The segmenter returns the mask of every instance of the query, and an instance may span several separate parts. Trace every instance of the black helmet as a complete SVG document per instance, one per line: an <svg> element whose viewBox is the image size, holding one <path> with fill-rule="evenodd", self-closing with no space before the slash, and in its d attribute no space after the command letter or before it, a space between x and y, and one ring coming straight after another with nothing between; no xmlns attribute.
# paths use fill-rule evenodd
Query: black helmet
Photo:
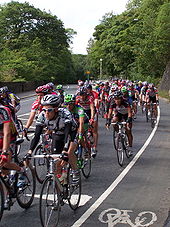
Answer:
<svg viewBox="0 0 170 227"><path fill-rule="evenodd" d="M83 95L87 95L88 91L87 93L87 88L83 87L82 87L79 92L78 95L81 95L79 96Z"/></svg>
<svg viewBox="0 0 170 227"><path fill-rule="evenodd" d="M92 90L92 86L93 85L89 84L85 87L88 89Z"/></svg>
<svg viewBox="0 0 170 227"><path fill-rule="evenodd" d="M56 106L57 107L61 104L61 100L59 96L57 95L51 94L47 94L49 95L45 95L41 101L41 103L43 106L48 105Z"/></svg>
<svg viewBox="0 0 170 227"><path fill-rule="evenodd" d="M122 92L118 90L119 91L115 91L114 94L114 98L119 98L120 96L120 99L123 95Z"/></svg>

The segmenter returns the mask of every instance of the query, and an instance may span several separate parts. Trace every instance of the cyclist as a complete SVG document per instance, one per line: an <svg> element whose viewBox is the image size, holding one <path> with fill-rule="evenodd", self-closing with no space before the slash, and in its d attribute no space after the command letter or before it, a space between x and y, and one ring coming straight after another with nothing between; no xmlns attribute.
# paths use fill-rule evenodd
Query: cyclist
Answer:
<svg viewBox="0 0 170 227"><path fill-rule="evenodd" d="M87 91L89 95L93 97L94 103L95 113L93 125L93 131L92 129L94 140L94 146L92 150L92 157L95 157L97 154L98 137L98 118L99 108L99 104L98 93L96 91L92 90L92 86L90 83L87 87Z"/></svg>
<svg viewBox="0 0 170 227"><path fill-rule="evenodd" d="M31 112L28 120L24 129L24 136L28 135L27 134L27 132L30 126L31 126L36 115L37 114L39 114L42 110L41 100L44 96L50 92L48 87L45 85L37 87L37 89L35 91L37 95L37 98L32 105Z"/></svg>
<svg viewBox="0 0 170 227"><path fill-rule="evenodd" d="M133 101L131 95L130 97L129 92L126 86L123 86L121 89L121 91L123 95L123 99L127 102L130 104L128 105L132 105Z"/></svg>
<svg viewBox="0 0 170 227"><path fill-rule="evenodd" d="M128 137L129 147L129 153L132 153L133 135L132 137L132 112L131 108L129 104L123 100L123 95L121 91L116 91L114 94L114 102L112 102L110 106L109 111L108 117L106 121L106 126L107 128L110 127L111 122L115 123L117 122L126 121L127 123L125 127L126 127L126 132Z"/></svg>
<svg viewBox="0 0 170 227"><path fill-rule="evenodd" d="M43 110L39 115L36 122L36 126L35 133L34 137L31 142L30 148L26 156L27 157L31 156L38 143L43 130L46 127L50 132L51 130L52 138L52 153L56 153L59 154L68 151L68 153L73 153L75 148L74 143L75 136L76 134L75 130L76 128L72 119L71 113L67 110L63 108L59 108L61 101L60 97L56 95L48 94L49 95L45 95L41 101L42 107L43 105ZM73 183L77 182L78 177L79 177L77 172L73 172ZM61 174L62 165L60 168L57 168L57 173L55 174ZM70 138L71 142L69 148L68 147L68 137L70 134ZM73 170L75 166L76 165L72 166Z"/></svg>
<svg viewBox="0 0 170 227"><path fill-rule="evenodd" d="M155 88L153 83L150 83L148 87L148 90L146 92L146 103L148 110L148 115L150 115L150 103L153 103L154 107L154 114L156 119L157 115L157 104L159 103L158 92L156 88Z"/></svg>
<svg viewBox="0 0 170 227"><path fill-rule="evenodd" d="M20 108L20 98L15 94L9 91L8 87L6 86L2 87L0 89L1 96L3 97L4 104L8 106L9 105L11 105L11 108L14 109L14 112L18 112ZM9 107L10 109L10 106Z"/></svg>
<svg viewBox="0 0 170 227"><path fill-rule="evenodd" d="M85 147L85 141L83 140L83 136L84 130L88 128L88 118L85 113L83 109L83 108L78 105L75 104L75 96L70 94L67 94L64 99L64 103L66 106L66 107L70 112L72 116L73 121L74 121L77 128L76 133L77 131L78 137L78 142L77 141L77 134L74 141L74 144L72 145L73 149L72 150L76 151L78 143L79 142L80 143ZM70 152L69 155L69 161L71 165L72 165L75 172L78 171L77 164L77 160L76 155L72 152Z"/></svg>
<svg viewBox="0 0 170 227"><path fill-rule="evenodd" d="M20 166L13 162L12 161L12 149L10 149L10 145L16 141L16 139L17 131L14 123L12 117L11 112L9 108L2 105L2 100L0 97L0 165L2 170L2 174L5 176L9 174L9 170L16 170L19 174L18 182L17 186L20 187L22 187L24 183L23 179L20 178L23 178L24 168ZM6 197L5 199L4 208L6 209L8 208L9 198Z"/></svg>
<svg viewBox="0 0 170 227"><path fill-rule="evenodd" d="M60 98L61 102L61 104L64 103L64 99L65 93L62 85L58 85L56 86L57 94Z"/></svg>

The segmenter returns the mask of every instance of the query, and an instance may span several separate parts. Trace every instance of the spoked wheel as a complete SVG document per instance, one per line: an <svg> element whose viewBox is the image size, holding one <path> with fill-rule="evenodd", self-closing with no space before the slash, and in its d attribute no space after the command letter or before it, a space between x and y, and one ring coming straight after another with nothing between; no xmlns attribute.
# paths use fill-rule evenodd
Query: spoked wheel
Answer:
<svg viewBox="0 0 170 227"><path fill-rule="evenodd" d="M155 126L155 124L156 118L154 117L154 113L152 109L151 114L151 127L154 128Z"/></svg>
<svg viewBox="0 0 170 227"><path fill-rule="evenodd" d="M3 214L4 208L4 193L2 184L0 181L0 221L1 219Z"/></svg>
<svg viewBox="0 0 170 227"><path fill-rule="evenodd" d="M75 185L72 184L72 179L73 175L70 167L69 166L68 173L68 199L69 207L70 205L71 209L76 210L78 208L81 196L81 176L80 174L79 182Z"/></svg>
<svg viewBox="0 0 170 227"><path fill-rule="evenodd" d="M33 201L36 187L36 180L34 172L32 167L28 166L27 166L24 173L23 172L24 181L22 186L20 187L18 187L17 194L17 200L19 205L23 208L29 208L31 205Z"/></svg>
<svg viewBox="0 0 170 227"><path fill-rule="evenodd" d="M127 134L125 132L124 142L123 140L124 150L127 158L130 158L131 154L130 154L128 149L129 145Z"/></svg>
<svg viewBox="0 0 170 227"><path fill-rule="evenodd" d="M38 181L38 182L42 184L44 180L46 177L48 167L49 163L47 158L35 158L34 160L35 174ZM38 155L43 154L43 149L41 145L40 145L36 148L35 153L35 155Z"/></svg>
<svg viewBox="0 0 170 227"><path fill-rule="evenodd" d="M89 151L82 147L82 158L83 160L82 173L85 178L88 178L90 176L91 172L91 153Z"/></svg>
<svg viewBox="0 0 170 227"><path fill-rule="evenodd" d="M22 121L19 119L17 119L17 125L18 131L17 129L18 133L18 138L23 138L23 129L24 129ZM18 145L17 146L17 154L18 156L21 150L21 146L23 145L20 144Z"/></svg>
<svg viewBox="0 0 170 227"><path fill-rule="evenodd" d="M60 202L61 198L57 189L57 187L56 183L53 179L53 177L49 176L44 180L42 188L40 195L40 200L39 207L40 217L41 223L43 227L55 227L58 225L60 213L61 208L60 207Z"/></svg>
<svg viewBox="0 0 170 227"><path fill-rule="evenodd" d="M118 133L115 129L114 127L113 129L113 144L116 151L117 149L117 145Z"/></svg>
<svg viewBox="0 0 170 227"><path fill-rule="evenodd" d="M120 166L123 166L124 156L124 145L122 139L123 138L119 135L117 139L117 146L116 144L117 150L116 148L117 154L118 162Z"/></svg>

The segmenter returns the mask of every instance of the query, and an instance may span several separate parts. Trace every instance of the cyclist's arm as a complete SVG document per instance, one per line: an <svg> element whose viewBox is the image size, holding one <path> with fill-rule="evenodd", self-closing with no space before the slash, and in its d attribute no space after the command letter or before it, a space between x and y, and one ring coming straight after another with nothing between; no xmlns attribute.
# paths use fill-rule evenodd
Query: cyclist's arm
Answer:
<svg viewBox="0 0 170 227"><path fill-rule="evenodd" d="M28 153L32 154L32 153L36 147L39 141L40 137L41 133L42 135L43 127L45 126L41 125L36 125L35 132L34 136L31 142L29 152Z"/></svg>
<svg viewBox="0 0 170 227"><path fill-rule="evenodd" d="M11 122L7 122L3 124L3 146L2 150L5 151L7 151L9 149L10 143L11 133L10 126Z"/></svg>
<svg viewBox="0 0 170 227"><path fill-rule="evenodd" d="M91 119L94 119L95 113L94 104L92 102L90 105L91 115Z"/></svg>
<svg viewBox="0 0 170 227"><path fill-rule="evenodd" d="M84 123L84 116L80 117L79 118L79 127L78 131L81 135L83 133Z"/></svg>
<svg viewBox="0 0 170 227"><path fill-rule="evenodd" d="M36 113L35 111L31 111L29 118L26 124L25 128L29 128L32 124L35 117Z"/></svg>
<svg viewBox="0 0 170 227"><path fill-rule="evenodd" d="M68 136L71 130L71 126L72 126L71 122L67 122L66 124L65 122L64 136L65 136L64 139L64 149L62 150L67 150L68 148L68 142L67 144L68 140Z"/></svg>

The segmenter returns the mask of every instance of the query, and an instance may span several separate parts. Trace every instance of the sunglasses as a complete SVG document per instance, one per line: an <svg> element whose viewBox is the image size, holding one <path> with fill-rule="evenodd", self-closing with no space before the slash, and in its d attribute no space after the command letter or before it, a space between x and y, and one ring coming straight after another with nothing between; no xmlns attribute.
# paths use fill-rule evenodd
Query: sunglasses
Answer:
<svg viewBox="0 0 170 227"><path fill-rule="evenodd" d="M48 112L49 113L55 110L55 108L46 108L48 109L43 108L42 110L45 112Z"/></svg>

